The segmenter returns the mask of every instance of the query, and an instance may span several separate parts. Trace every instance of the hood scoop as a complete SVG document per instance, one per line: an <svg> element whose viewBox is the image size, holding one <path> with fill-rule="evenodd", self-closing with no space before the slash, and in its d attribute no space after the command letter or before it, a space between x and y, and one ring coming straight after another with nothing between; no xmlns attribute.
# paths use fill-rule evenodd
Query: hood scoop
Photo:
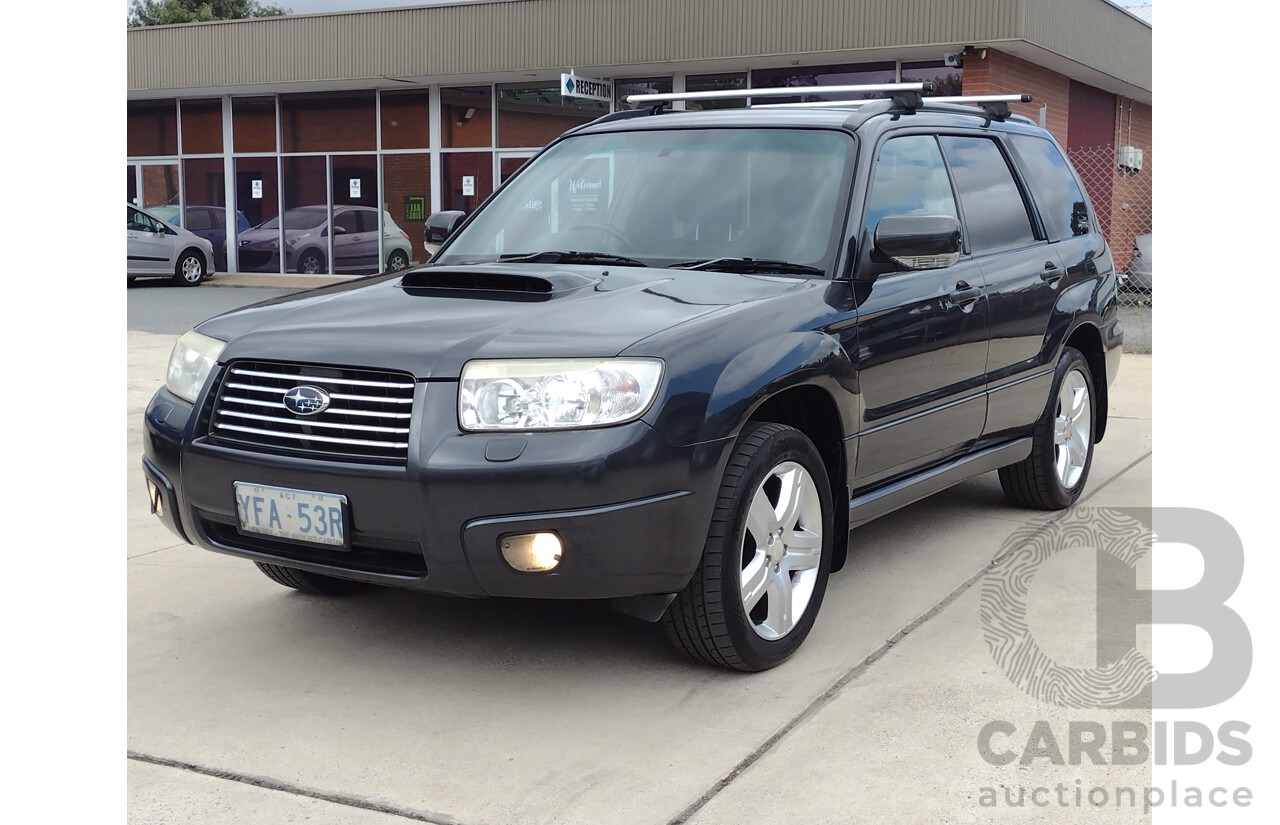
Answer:
<svg viewBox="0 0 1280 825"><path fill-rule="evenodd" d="M601 280L573 272L551 271L534 275L525 270L490 267L458 269L436 269L428 267L410 272L403 276L400 285L408 294L524 301L548 300L554 295L597 285Z"/></svg>

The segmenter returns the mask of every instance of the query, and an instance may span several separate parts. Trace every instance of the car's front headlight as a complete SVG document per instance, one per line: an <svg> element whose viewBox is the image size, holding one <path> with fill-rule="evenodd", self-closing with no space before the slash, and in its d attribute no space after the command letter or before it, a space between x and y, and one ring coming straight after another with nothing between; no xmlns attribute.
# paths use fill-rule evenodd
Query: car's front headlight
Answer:
<svg viewBox="0 0 1280 825"><path fill-rule="evenodd" d="M465 431L501 431L585 428L623 423L640 418L652 403L662 376L663 364L661 360L638 358L598 358L594 359L535 359L468 362L462 370L459 394L459 421Z"/></svg>
<svg viewBox="0 0 1280 825"><path fill-rule="evenodd" d="M174 346L168 366L165 385L171 393L194 404L218 357L226 346L225 342L202 334L192 330L182 336Z"/></svg>

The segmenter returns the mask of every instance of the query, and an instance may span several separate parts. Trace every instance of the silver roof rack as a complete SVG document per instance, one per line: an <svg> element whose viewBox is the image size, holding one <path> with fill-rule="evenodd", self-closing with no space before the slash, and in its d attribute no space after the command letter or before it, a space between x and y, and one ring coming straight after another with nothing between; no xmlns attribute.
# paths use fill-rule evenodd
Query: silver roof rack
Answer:
<svg viewBox="0 0 1280 825"><path fill-rule="evenodd" d="M1031 94L1007 94L1005 95L932 96L922 98L926 104L946 103L953 104L978 104L1020 102L1032 102ZM857 107L876 102L878 98L856 100L812 101L789 103L753 104L750 108L844 108ZM792 92L792 95L822 93L814 91L814 87L800 91Z"/></svg>
<svg viewBox="0 0 1280 825"><path fill-rule="evenodd" d="M1028 94L1013 94L924 97L922 93L936 91L936 84L931 81L918 82L829 86L799 86L717 90L713 91L631 95L626 101L638 107L647 107L650 113L659 114L669 102L684 101L749 99L751 108L804 108L853 109L861 122L881 114L904 115L941 104L957 106L948 111L958 114L974 114L992 121L1028 120L1012 113L1009 104L1014 102L1031 103L1032 97ZM853 100L831 100L784 103L755 103L756 98L798 97L819 94L863 94L869 97Z"/></svg>
<svg viewBox="0 0 1280 825"><path fill-rule="evenodd" d="M882 94L889 95L912 92L916 93L934 91L937 87L931 80L922 82L849 85L837 86L777 87L747 89L731 89L695 92L630 95L626 99L630 104L656 106L669 102L778 97L792 97L811 94Z"/></svg>

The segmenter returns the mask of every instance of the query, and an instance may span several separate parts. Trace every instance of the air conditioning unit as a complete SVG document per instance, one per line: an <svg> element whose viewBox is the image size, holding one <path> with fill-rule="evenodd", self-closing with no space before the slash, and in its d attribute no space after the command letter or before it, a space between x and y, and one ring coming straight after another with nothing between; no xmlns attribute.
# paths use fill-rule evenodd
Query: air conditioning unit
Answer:
<svg viewBox="0 0 1280 825"><path fill-rule="evenodd" d="M1143 164L1143 150L1139 147L1129 145L1119 146L1117 164L1121 171L1130 173L1140 171Z"/></svg>

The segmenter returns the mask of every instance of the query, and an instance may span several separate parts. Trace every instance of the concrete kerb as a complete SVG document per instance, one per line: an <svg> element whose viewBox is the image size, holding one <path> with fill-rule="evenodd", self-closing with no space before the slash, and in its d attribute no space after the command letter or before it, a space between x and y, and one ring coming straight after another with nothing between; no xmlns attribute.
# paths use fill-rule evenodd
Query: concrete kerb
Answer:
<svg viewBox="0 0 1280 825"><path fill-rule="evenodd" d="M303 289L320 287L352 280L358 276L334 275L263 274L255 273L216 273L204 282L203 286L222 287L264 287L294 289Z"/></svg>

